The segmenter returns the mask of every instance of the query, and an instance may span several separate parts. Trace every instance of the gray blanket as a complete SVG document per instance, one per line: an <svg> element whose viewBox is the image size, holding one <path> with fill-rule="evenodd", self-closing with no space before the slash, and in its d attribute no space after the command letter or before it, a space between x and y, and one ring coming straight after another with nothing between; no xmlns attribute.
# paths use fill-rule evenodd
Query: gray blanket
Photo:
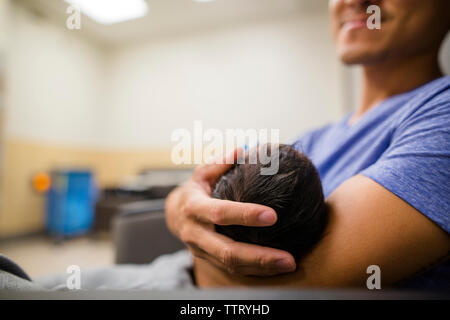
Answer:
<svg viewBox="0 0 450 320"><path fill-rule="evenodd" d="M186 250L182 250L175 253L161 256L151 263L144 265L119 265L110 267L86 270L81 269L80 278L80 289L84 290L101 289L126 290L162 290L196 288L190 273L193 263L192 255ZM29 289L68 290L67 281L70 274L59 274L43 277L36 279L32 282L4 271L0 273L0 289L20 289L27 290Z"/></svg>

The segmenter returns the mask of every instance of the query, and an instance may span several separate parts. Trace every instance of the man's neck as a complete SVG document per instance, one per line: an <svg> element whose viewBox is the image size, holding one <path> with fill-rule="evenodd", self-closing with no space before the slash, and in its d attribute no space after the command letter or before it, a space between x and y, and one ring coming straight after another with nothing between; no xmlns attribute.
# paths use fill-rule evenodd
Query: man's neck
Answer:
<svg viewBox="0 0 450 320"><path fill-rule="evenodd" d="M388 60L363 66L362 93L359 107L352 117L349 121L350 124L355 123L362 115L380 102L391 96L407 92L414 89L439 77L442 76L438 63L437 51L430 53L416 56L406 60Z"/></svg>

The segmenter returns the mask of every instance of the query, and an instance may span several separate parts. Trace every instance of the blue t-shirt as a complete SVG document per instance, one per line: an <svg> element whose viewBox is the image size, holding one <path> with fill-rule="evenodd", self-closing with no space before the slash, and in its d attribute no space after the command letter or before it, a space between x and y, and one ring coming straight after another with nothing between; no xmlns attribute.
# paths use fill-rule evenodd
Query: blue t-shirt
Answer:
<svg viewBox="0 0 450 320"><path fill-rule="evenodd" d="M408 203L430 219L449 234L450 231L450 76L444 76L409 92L390 97L368 111L353 125L347 125L351 114L345 117L341 121L307 133L299 138L294 144L296 148L308 155L319 171L326 197L344 181L357 174L361 174L370 178ZM431 288L445 287L450 288L450 265L447 263L415 279L413 286Z"/></svg>

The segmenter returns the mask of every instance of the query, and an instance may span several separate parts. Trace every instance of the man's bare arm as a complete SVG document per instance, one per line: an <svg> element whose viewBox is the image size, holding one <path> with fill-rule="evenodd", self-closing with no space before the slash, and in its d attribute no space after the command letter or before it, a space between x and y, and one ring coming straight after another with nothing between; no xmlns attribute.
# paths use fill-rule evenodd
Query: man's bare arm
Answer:
<svg viewBox="0 0 450 320"><path fill-rule="evenodd" d="M413 275L431 266L448 255L450 248L450 238L447 233L430 220L407 203L374 181L362 175L358 175L346 181L331 194L327 200L330 210L330 220L324 237L311 253L300 262L293 282L297 285L326 286L365 286L368 276L366 272L368 265L378 265L381 270L381 284L387 286Z"/></svg>

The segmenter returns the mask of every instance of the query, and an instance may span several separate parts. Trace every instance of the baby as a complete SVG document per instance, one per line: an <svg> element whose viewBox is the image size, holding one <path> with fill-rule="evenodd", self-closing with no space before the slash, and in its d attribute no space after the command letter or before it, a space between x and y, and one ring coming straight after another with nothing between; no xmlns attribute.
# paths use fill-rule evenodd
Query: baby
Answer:
<svg viewBox="0 0 450 320"><path fill-rule="evenodd" d="M297 261L313 247L320 239L327 223L327 211L324 199L320 177L312 162L305 155L288 145L268 145L261 149L257 148L246 153L243 163L235 165L218 180L212 193L213 197L219 199L260 204L273 208L277 214L277 221L273 226L265 227L249 227L236 225L224 226L215 225L216 231L236 241L280 249L291 253ZM287 275L268 277L253 277L231 274L220 269L203 259L195 258L192 279L198 287L251 286L295 286L295 282ZM268 169L274 167L279 170L266 175ZM276 166L272 161L278 161Z"/></svg>
<svg viewBox="0 0 450 320"><path fill-rule="evenodd" d="M263 153L257 149L252 150L245 155L245 163L235 165L217 181L215 188L212 194L215 198L234 201L261 204L272 208L276 211L278 219L274 226L267 227L223 226L216 226L216 231L238 241L281 249L289 252L297 259L307 252L320 238L326 224L327 216L320 178L316 169L310 160L304 155L288 145L273 145L267 144L267 155L271 157L271 161L279 161L277 173L270 175L263 175L261 169L268 166L267 161L261 161ZM250 152L257 152L257 161L251 162ZM270 152L272 146L279 146L278 154Z"/></svg>

